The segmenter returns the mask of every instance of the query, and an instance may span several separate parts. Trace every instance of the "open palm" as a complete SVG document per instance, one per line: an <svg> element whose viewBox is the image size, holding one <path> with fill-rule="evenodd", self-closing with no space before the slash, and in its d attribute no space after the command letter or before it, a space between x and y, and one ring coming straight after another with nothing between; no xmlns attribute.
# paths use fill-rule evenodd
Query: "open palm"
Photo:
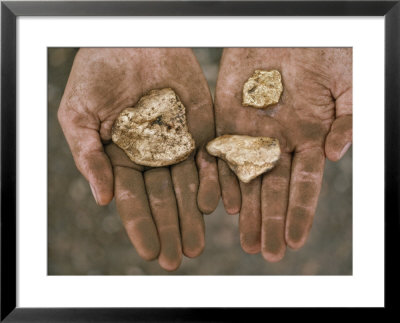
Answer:
<svg viewBox="0 0 400 323"><path fill-rule="evenodd" d="M93 48L80 50L76 56L58 113L59 120L78 168L88 181L98 204L107 205L115 195L117 208L130 239L141 257L148 260L158 258L160 265L166 270L175 270L181 263L182 253L189 257L199 256L204 247L204 222L202 213L210 213L216 208L219 198L219 189L216 160L205 152L204 145L214 137L214 127L212 101L208 86L196 58L190 49ZM143 95L150 90L171 87L178 95L186 108L188 128L196 143L196 151L186 160L170 167L149 168L137 165L130 161L123 151L111 142L111 129L115 120L123 109L134 106Z"/></svg>
<svg viewBox="0 0 400 323"><path fill-rule="evenodd" d="M215 108L217 135L232 134L275 137L279 140L282 153L280 161L272 171L261 176L246 184L238 181L223 160L218 161L219 175L223 201L228 213L233 214L240 212L239 221L240 237L242 248L249 253L257 253L261 251L264 258L270 261L278 261L285 255L286 245L295 249L300 248L305 242L311 227L318 200L324 169L325 156L334 161L339 160L352 142L352 49L286 48L263 48L241 49L224 49L217 82ZM242 106L242 91L243 85L256 69L280 71L284 89L279 103L266 109L260 109Z"/></svg>

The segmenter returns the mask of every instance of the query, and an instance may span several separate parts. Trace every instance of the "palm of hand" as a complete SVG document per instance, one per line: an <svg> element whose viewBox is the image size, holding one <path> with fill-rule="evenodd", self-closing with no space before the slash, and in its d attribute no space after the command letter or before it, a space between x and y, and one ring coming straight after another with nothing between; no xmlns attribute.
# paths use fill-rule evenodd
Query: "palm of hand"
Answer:
<svg viewBox="0 0 400 323"><path fill-rule="evenodd" d="M204 146L214 135L214 128L211 98L206 81L192 52L188 49L83 49L77 54L59 110L59 119L78 168L90 183L97 202L102 205L109 203L115 194L117 208L129 237L141 257L151 260L157 257L161 266L168 270L174 270L179 266L183 253L190 258L200 254L204 246L204 221L201 213L211 213L218 203L219 193L216 162L204 151ZM149 168L134 164L118 147L110 142L112 125L122 110L135 105L141 96L152 89L159 89L170 86L178 94L186 109L188 127L196 143L196 152L185 161L171 167ZM103 144L107 144L104 151Z"/></svg>
<svg viewBox="0 0 400 323"><path fill-rule="evenodd" d="M270 172L259 177L247 184L239 183L223 161L218 161L223 200L228 213L234 214L240 212L240 223L241 243L244 250L250 253L257 253L261 250L264 257L271 261L279 261L284 255L287 243L291 248L299 248L304 244L311 226L319 194L324 166L325 153L333 160L339 159L345 146L351 139L351 52L344 50L300 49L226 49L223 55L217 85L215 109L216 117L217 135L228 134L237 134L274 137L279 140L282 152L281 159L276 167ZM265 110L242 106L242 86L256 69L270 70L275 69L281 71L284 90L279 103ZM330 131L327 142L325 148L325 138Z"/></svg>

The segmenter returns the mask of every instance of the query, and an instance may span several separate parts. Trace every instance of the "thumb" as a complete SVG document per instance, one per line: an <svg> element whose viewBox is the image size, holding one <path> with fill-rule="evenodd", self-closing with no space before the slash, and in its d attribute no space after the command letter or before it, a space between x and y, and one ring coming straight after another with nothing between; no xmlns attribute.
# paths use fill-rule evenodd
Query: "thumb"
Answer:
<svg viewBox="0 0 400 323"><path fill-rule="evenodd" d="M335 119L328 134L326 138L325 145L325 153L328 159L332 161L337 161L341 159L346 152L350 146L352 142L352 115L343 115Z"/></svg>
<svg viewBox="0 0 400 323"><path fill-rule="evenodd" d="M75 120L68 111L59 108L58 118L72 153L77 168L89 183L94 197L98 205L106 205L113 199L113 174L111 164L107 156L104 151L100 136L97 130L84 127L78 125L73 121Z"/></svg>
<svg viewBox="0 0 400 323"><path fill-rule="evenodd" d="M333 74L333 87L330 89L335 102L336 117L326 138L325 145L325 154L328 159L332 161L337 161L341 159L352 143L352 48L347 48L343 49L334 49L330 52L333 54L332 59L331 70Z"/></svg>

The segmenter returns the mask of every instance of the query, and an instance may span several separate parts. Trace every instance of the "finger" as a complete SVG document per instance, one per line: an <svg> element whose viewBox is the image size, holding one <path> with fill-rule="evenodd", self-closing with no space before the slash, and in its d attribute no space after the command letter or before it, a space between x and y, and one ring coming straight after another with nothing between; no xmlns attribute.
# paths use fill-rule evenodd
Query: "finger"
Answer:
<svg viewBox="0 0 400 323"><path fill-rule="evenodd" d="M199 151L196 158L197 167L198 167L200 185L199 187L197 199L199 208L203 213L208 214L212 213L216 208L218 204L220 197L220 188L218 178L218 171L216 162L215 158L207 153L203 147Z"/></svg>
<svg viewBox="0 0 400 323"><path fill-rule="evenodd" d="M161 248L158 260L161 267L169 271L176 270L180 265L182 258L182 249L179 229L178 214L174 192L173 192L171 176L168 168L157 168L145 172L144 176L146 188L149 199L151 211L156 224L160 240Z"/></svg>
<svg viewBox="0 0 400 323"><path fill-rule="evenodd" d="M201 213L198 208L196 198L199 185L197 170L193 159L187 159L186 161L172 166L171 171L172 179L179 212L179 219L182 241L182 245L183 253L188 257L197 257L202 253L205 243L205 231L203 215Z"/></svg>
<svg viewBox="0 0 400 323"><path fill-rule="evenodd" d="M72 153L76 166L89 183L94 197L96 201L99 205L106 205L113 199L113 177L112 168L109 160L103 149L99 134L97 130L76 125L73 120L73 115L64 112L65 110L60 107L58 114L58 118Z"/></svg>
<svg viewBox="0 0 400 323"><path fill-rule="evenodd" d="M344 115L334 120L332 125L330 131L327 136L325 143L325 151L327 158L333 161L337 161L341 159L346 152L350 146L352 141L352 115Z"/></svg>
<svg viewBox="0 0 400 323"><path fill-rule="evenodd" d="M283 153L278 163L273 170L263 176L261 192L261 202L262 224L261 236L262 254L267 261L276 262L280 260L284 257L286 249L285 234L285 223L289 194L289 189L291 162L291 154Z"/></svg>
<svg viewBox="0 0 400 323"><path fill-rule="evenodd" d="M124 167L114 167L115 179L115 193L117 209L129 237L131 241L138 253L143 259L148 260L154 259L158 256L160 249L160 244L155 224L152 218L147 198L147 194L145 188L142 173L136 170Z"/></svg>
<svg viewBox="0 0 400 323"><path fill-rule="evenodd" d="M222 160L218 158L218 171L220 186L221 188L222 198L226 212L231 215L239 213L241 205L241 197L239 184L238 180L234 174L229 168L227 164Z"/></svg>
<svg viewBox="0 0 400 323"><path fill-rule="evenodd" d="M244 183L240 182L240 187L242 200L239 220L240 240L242 248L246 253L252 254L259 253L261 248L261 218L260 201L261 181L261 177L257 177L249 183Z"/></svg>
<svg viewBox="0 0 400 323"><path fill-rule="evenodd" d="M292 162L292 166L290 184L289 202L285 233L287 245L293 249L297 249L304 245L311 227L318 200L323 174L325 159L322 149L318 148L312 148L300 152L296 152Z"/></svg>

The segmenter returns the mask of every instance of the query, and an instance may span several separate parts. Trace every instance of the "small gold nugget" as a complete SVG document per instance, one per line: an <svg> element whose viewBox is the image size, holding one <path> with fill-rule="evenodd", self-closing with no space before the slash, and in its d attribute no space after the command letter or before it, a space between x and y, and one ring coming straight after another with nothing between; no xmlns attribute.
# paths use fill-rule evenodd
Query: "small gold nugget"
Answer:
<svg viewBox="0 0 400 323"><path fill-rule="evenodd" d="M206 148L209 154L222 159L226 161L229 166L242 182L247 183L261 174L272 169L278 161L280 157L280 150L279 141L276 139L268 137L255 137L240 135L224 135L214 139L207 144Z"/></svg>
<svg viewBox="0 0 400 323"><path fill-rule="evenodd" d="M278 103L283 90L280 72L276 70L267 71L259 70L255 70L252 76L246 82L243 87L243 95L242 102L243 106L249 106L257 108L265 108L271 105Z"/></svg>
<svg viewBox="0 0 400 323"><path fill-rule="evenodd" d="M145 166L158 167L175 164L186 159L195 148L195 143L188 129L186 121L185 108L180 100L173 90L169 88L158 90L153 90L144 95L134 107L123 110L115 122L112 129L112 139L114 143L124 150L127 155L134 163Z"/></svg>

